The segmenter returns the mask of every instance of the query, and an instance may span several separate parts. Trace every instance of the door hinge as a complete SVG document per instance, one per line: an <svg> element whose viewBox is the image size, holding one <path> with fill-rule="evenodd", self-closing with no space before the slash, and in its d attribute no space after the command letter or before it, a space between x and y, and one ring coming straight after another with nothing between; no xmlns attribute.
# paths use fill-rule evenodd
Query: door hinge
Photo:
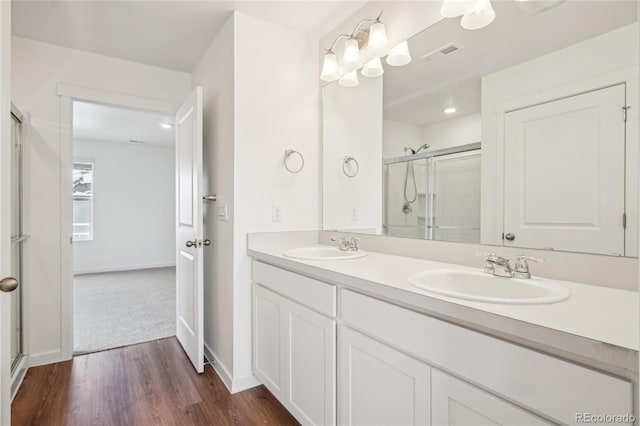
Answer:
<svg viewBox="0 0 640 426"><path fill-rule="evenodd" d="M505 238L505 236L504 231L501 235L501 239L504 240Z"/></svg>
<svg viewBox="0 0 640 426"><path fill-rule="evenodd" d="M624 122L627 122L628 110L632 107L630 106L624 106L622 107L623 111L623 118Z"/></svg>
<svg viewBox="0 0 640 426"><path fill-rule="evenodd" d="M627 223L627 217L626 213L627 212L623 213L622 218L622 223L623 229L626 229Z"/></svg>

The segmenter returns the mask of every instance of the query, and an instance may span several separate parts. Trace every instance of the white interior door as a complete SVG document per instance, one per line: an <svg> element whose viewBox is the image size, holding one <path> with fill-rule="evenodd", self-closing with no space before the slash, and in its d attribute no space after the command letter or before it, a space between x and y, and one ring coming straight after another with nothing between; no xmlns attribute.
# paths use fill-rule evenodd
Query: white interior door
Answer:
<svg viewBox="0 0 640 426"><path fill-rule="evenodd" d="M10 2L0 2L0 280L10 274L11 268L10 239L11 191L11 135L10 128L11 124L10 85L10 53L9 46L11 34L10 23ZM0 290L0 424L9 426L11 417L10 406L11 370L10 366L11 348L11 294Z"/></svg>
<svg viewBox="0 0 640 426"><path fill-rule="evenodd" d="M202 207L203 175L203 147L203 102L202 87L197 87L177 113L175 125L176 129L176 250L177 256L176 273L177 337L198 373L204 372L203 287L203 211Z"/></svg>
<svg viewBox="0 0 640 426"><path fill-rule="evenodd" d="M622 108L625 104L625 84L610 87L507 113L505 117L504 245L620 255L624 255L624 238L623 215L625 208L624 188L625 184L625 125Z"/></svg>

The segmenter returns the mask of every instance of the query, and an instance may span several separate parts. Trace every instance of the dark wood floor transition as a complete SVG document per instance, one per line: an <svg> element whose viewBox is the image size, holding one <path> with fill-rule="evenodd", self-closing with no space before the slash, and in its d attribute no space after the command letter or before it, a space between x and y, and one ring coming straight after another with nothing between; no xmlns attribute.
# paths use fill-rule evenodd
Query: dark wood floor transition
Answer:
<svg viewBox="0 0 640 426"><path fill-rule="evenodd" d="M26 377L12 405L12 425L80 426L95 425L138 425L142 426L161 425L297 425L298 423L274 397L262 386L231 395L220 379L211 368L207 367L204 374L197 374L175 338L170 338L77 357L73 360L29 369Z"/></svg>

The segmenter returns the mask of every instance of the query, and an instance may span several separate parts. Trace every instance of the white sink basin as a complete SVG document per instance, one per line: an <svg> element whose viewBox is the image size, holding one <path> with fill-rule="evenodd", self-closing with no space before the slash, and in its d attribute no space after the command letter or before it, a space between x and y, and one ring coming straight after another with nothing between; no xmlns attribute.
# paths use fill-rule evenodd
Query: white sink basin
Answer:
<svg viewBox="0 0 640 426"><path fill-rule="evenodd" d="M283 256L291 258L305 260L347 260L361 258L367 255L367 252L362 250L354 251L341 251L336 247L319 245L315 246L302 247L284 251Z"/></svg>
<svg viewBox="0 0 640 426"><path fill-rule="evenodd" d="M442 269L437 269L417 273L409 278L409 282L417 288L445 296L475 301L505 304L544 304L555 303L567 300L570 296L570 290L560 283L555 281L537 278L521 279L498 277L483 272L479 272Z"/></svg>

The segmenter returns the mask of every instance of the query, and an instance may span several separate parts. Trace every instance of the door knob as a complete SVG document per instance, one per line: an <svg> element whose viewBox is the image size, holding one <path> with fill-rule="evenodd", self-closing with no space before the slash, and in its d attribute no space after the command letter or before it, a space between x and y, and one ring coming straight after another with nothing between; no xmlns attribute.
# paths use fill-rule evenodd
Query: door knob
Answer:
<svg viewBox="0 0 640 426"><path fill-rule="evenodd" d="M11 292L15 290L18 286L18 280L12 277L7 277L0 280L0 291L5 292Z"/></svg>
<svg viewBox="0 0 640 426"><path fill-rule="evenodd" d="M205 246L209 246L211 245L211 241L209 239L205 239L203 242L204 247Z"/></svg>
<svg viewBox="0 0 640 426"><path fill-rule="evenodd" d="M187 247L193 247L197 246L197 241L192 241L188 240L188 242L187 240L185 244L186 246Z"/></svg>
<svg viewBox="0 0 640 426"><path fill-rule="evenodd" d="M515 235L512 233L508 233L505 235L505 239L509 240L507 241L511 241L515 240Z"/></svg>

